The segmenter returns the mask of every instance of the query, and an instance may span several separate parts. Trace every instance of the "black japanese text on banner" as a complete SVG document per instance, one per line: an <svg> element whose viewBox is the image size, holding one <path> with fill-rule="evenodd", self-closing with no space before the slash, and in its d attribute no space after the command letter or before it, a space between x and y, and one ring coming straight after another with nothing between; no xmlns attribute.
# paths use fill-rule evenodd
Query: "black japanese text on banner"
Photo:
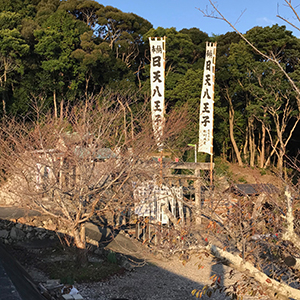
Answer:
<svg viewBox="0 0 300 300"><path fill-rule="evenodd" d="M149 38L151 57L151 68L150 72L151 88L151 103L152 121L154 133L155 138L158 146L158 150L162 152L163 148L162 137L164 128L165 118L164 120L165 106L164 101L165 79L165 37L151 37Z"/></svg>
<svg viewBox="0 0 300 300"><path fill-rule="evenodd" d="M214 98L214 86L216 51L216 44L206 42L206 54L204 67L203 82L201 96L200 108L199 129L199 139L198 152L202 152L207 153L211 155L213 154L213 120Z"/></svg>

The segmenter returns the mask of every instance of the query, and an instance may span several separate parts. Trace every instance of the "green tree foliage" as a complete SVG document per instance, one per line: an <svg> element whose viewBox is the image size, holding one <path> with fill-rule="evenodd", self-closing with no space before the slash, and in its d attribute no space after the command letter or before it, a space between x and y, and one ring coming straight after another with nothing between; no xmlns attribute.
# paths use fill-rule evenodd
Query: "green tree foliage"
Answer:
<svg viewBox="0 0 300 300"><path fill-rule="evenodd" d="M270 111L270 107L277 107L276 115L282 122L284 110L287 106L291 108L290 118L286 125L283 140L287 136L297 119L300 101L296 95L290 91L289 82L284 78L278 78L276 67L257 54L243 42L238 34L231 32L223 35L210 37L198 28L183 29L178 31L174 28L153 28L149 21L133 13L125 13L115 7L103 5L93 0L3 0L0 4L0 92L2 104L2 112L10 112L24 115L30 113L32 99L43 99L41 104L46 109L52 109L56 116L76 99L87 100L104 89L113 91L122 98L132 95L136 102L136 108L132 108L132 112L138 111L138 107L142 106L145 98L150 98L150 64L149 37L166 37L165 101L168 113L172 108L187 110L187 128L179 144L196 143L198 139L198 127L199 109L206 42L217 41L214 129L214 153L232 161L241 159L245 163L262 166L272 154L276 161L276 151L270 146L271 138L275 144L278 137L274 116ZM266 55L280 59L281 65L297 85L300 79L299 58L299 40L283 26L275 25L271 27L255 27L247 32L245 36ZM283 96L279 99L274 96L279 95Z"/></svg>
<svg viewBox="0 0 300 300"><path fill-rule="evenodd" d="M186 144L180 146L186 146L187 143L192 143L196 144L198 140L199 122L199 116L200 96L202 85L203 69L192 70L194 69L189 69L186 73L177 83L170 96L168 100L172 103L176 103L176 108L180 109L186 106L188 111L187 116L186 130L184 132L185 137L181 137Z"/></svg>
<svg viewBox="0 0 300 300"><path fill-rule="evenodd" d="M19 14L11 12L1 12L0 15L0 27L1 25L0 34L0 90L2 101L2 110L5 115L7 102L9 98L9 92L11 88L13 81L13 77L11 74L23 72L23 63L21 59L24 55L28 53L29 47L26 43L21 34L19 30L20 28L21 19Z"/></svg>
<svg viewBox="0 0 300 300"><path fill-rule="evenodd" d="M283 153L285 153L284 144L282 138L287 141L284 136L280 137L281 142L276 148L274 142L282 135L289 135L289 132L284 132L287 125L293 127L293 116L299 115L295 93L291 92L290 85L286 78L282 78L279 68L270 63L271 62L253 53L252 49L242 41L240 44L232 46L232 50L231 63L233 64L232 71L236 75L241 87L249 96L245 107L248 123L246 129L249 134L254 129L253 135L252 160L250 154L250 164L254 166L254 152L260 153L258 164L263 167L270 157L271 153L281 153L275 160L280 165L282 165ZM262 28L256 27L247 32L246 37L255 42L262 52L274 58L279 59L280 63L287 73L292 75L297 78L293 73L297 68L299 53L299 40L293 36L291 32L286 30L284 26L273 25L275 26ZM266 143L271 144L271 149L266 149ZM246 141L250 147L249 137L246 136ZM269 131L267 136L265 136L265 130ZM289 118L285 118L288 111ZM252 119L252 124L248 121Z"/></svg>
<svg viewBox="0 0 300 300"><path fill-rule="evenodd" d="M75 63L71 56L72 52L78 48L80 44L80 37L88 28L81 22L76 20L69 14L61 10L59 10L51 15L43 24L41 29L35 31L35 35L37 42L35 46L35 51L40 57L42 71L49 74L49 79L46 84L49 90L53 93L53 97L56 97L56 93L60 94L63 99L65 96L74 97L77 91L71 88L75 88L72 84L74 78L73 76ZM60 23L56 21L60 19ZM54 98L53 101L57 101Z"/></svg>
<svg viewBox="0 0 300 300"><path fill-rule="evenodd" d="M239 95L236 90L240 88L232 74L229 61L228 61L232 44L238 42L241 38L234 32L229 32L224 35L216 36L217 48L216 64L215 105L215 113L214 124L217 130L214 130L214 147L217 155L221 155L225 158L234 156L232 145L230 141L229 116L229 103L226 97L228 92L235 97L233 104L240 107L243 97L239 91ZM242 136L243 124L245 117L239 113L244 111L239 108L235 114L235 122L238 122L238 126L235 127L236 133L237 134ZM230 87L233 91L228 90Z"/></svg>
<svg viewBox="0 0 300 300"><path fill-rule="evenodd" d="M206 46L206 42L212 41L211 40L211 39L208 35L208 34L203 32L197 28L185 29L187 28L180 30L180 33L186 34L191 38L193 45L193 53L190 61L188 61L192 68L203 68L205 54Z"/></svg>
<svg viewBox="0 0 300 300"><path fill-rule="evenodd" d="M5 12L3 11L10 12L17 12L24 17L27 16L34 16L36 12L36 7L41 0L2 0L0 3L0 12Z"/></svg>
<svg viewBox="0 0 300 300"><path fill-rule="evenodd" d="M95 28L98 24L98 18L97 11L102 8L104 8L104 6L95 1L89 0L70 0L66 1L63 1L60 5L59 9L64 10L67 12L71 13L76 19L83 22L88 26L91 28Z"/></svg>
<svg viewBox="0 0 300 300"><path fill-rule="evenodd" d="M134 80L133 74L137 74L144 65L144 50L143 35L147 33L152 26L152 24L146 20L132 13L125 13L116 8L109 6L101 8L97 13L98 18L97 22L99 26L97 28L96 33L99 39L99 43L104 43L108 45L112 51L115 60L113 69L117 72L117 81L124 79Z"/></svg>
<svg viewBox="0 0 300 300"><path fill-rule="evenodd" d="M45 22L46 22L49 17L54 13L55 13L58 8L60 4L60 0L41 0L36 6L36 13L35 18L37 22L41 25Z"/></svg>

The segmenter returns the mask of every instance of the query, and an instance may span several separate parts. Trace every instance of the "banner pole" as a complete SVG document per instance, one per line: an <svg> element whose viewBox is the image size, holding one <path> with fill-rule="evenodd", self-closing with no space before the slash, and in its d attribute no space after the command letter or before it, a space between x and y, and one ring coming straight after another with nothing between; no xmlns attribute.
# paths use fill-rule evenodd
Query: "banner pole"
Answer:
<svg viewBox="0 0 300 300"><path fill-rule="evenodd" d="M210 157L210 184L212 190L213 184L213 154L211 154Z"/></svg>
<svg viewBox="0 0 300 300"><path fill-rule="evenodd" d="M160 159L160 185L162 185L163 181L163 149L160 154L161 154Z"/></svg>

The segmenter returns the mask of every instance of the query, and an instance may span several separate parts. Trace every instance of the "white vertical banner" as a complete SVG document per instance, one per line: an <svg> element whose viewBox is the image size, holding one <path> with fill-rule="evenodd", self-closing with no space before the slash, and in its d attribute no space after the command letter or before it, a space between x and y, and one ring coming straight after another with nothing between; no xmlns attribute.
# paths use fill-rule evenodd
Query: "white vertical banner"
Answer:
<svg viewBox="0 0 300 300"><path fill-rule="evenodd" d="M199 129L199 137L198 152L202 152L207 153L211 155L213 154L213 121L214 99L214 90L215 72L216 50L216 43L212 43L206 42L206 52L204 68L203 81L201 96L200 108Z"/></svg>
<svg viewBox="0 0 300 300"><path fill-rule="evenodd" d="M134 188L133 194L135 202L135 206L134 211L138 216L147 217L149 216L153 219L164 224L168 224L169 220L168 216L164 211L162 207L165 204L167 208L176 217L178 217L178 214L181 219L183 219L183 187L170 187L166 185L157 185L155 181L149 180L151 181L145 181L139 185ZM178 213L177 212L176 208L178 208Z"/></svg>
<svg viewBox="0 0 300 300"><path fill-rule="evenodd" d="M165 113L164 95L165 87L165 57L166 41L166 37L151 37L149 38L151 57L151 67L150 71L151 89L151 102L152 122L153 126L154 136L156 140L159 152L163 150L163 146L162 139L165 121L164 115Z"/></svg>

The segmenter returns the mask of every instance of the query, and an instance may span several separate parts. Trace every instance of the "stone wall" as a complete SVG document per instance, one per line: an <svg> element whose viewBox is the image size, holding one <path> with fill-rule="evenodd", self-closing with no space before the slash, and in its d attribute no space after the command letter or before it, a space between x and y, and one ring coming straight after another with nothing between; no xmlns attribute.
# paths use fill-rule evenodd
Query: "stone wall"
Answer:
<svg viewBox="0 0 300 300"><path fill-rule="evenodd" d="M59 234L68 234L67 227L58 227L57 221L48 217L42 216L37 217L22 217L18 219L4 220L0 220L0 239L6 244L11 244L15 242L26 241L37 239L43 240L44 239L48 239L53 240Z"/></svg>

